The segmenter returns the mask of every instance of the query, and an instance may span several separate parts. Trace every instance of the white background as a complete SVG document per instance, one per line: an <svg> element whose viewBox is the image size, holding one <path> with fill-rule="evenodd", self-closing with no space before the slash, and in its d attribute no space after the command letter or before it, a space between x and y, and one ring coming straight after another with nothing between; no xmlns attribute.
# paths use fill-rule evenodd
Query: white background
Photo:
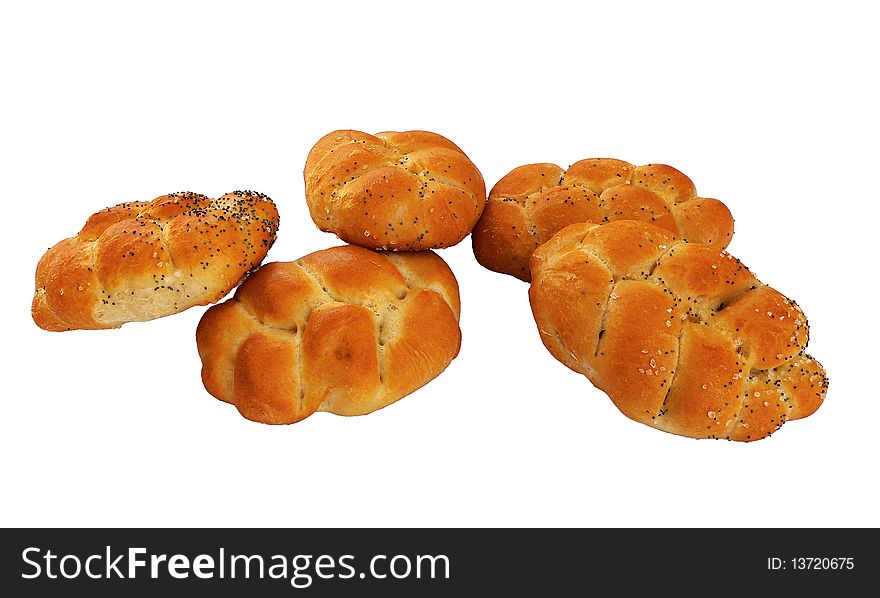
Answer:
<svg viewBox="0 0 880 598"><path fill-rule="evenodd" d="M867 3L737 3L724 10L713 3L556 3L527 3L186 3L38 3L4 8L0 23L4 288L2 295L3 413L0 423L0 525L56 526L878 526L878 374L876 287L878 192L877 16ZM588 156L674 164L691 176L701 194L726 200L735 215L737 232L730 247L760 278L799 301L813 325L809 351L825 364L832 380L826 404L811 418L789 423L772 438L751 444L681 439L629 421L588 381L555 361L541 344L528 307L526 284L479 267L467 241L441 253L459 278L463 305L461 354L439 378L399 403L363 418L319 414L291 427L253 424L207 394L201 384L193 331L205 308L112 331L51 333L38 330L29 315L35 265L47 247L76 232L90 213L109 205L186 189L215 196L240 187L260 190L275 199L282 215L280 234L268 260L290 260L339 242L313 227L304 200L301 170L308 150L320 136L338 127L377 132L421 128L445 134L469 153L490 186L513 166L549 160L564 166Z"/></svg>

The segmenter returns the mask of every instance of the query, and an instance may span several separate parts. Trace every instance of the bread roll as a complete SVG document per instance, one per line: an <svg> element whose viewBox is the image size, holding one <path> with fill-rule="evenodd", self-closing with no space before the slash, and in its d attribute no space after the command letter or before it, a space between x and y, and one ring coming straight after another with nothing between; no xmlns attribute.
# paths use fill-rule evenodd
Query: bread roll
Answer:
<svg viewBox="0 0 880 598"><path fill-rule="evenodd" d="M49 331L116 328L127 322L149 320L173 314L194 306L218 301L240 282L248 271L261 263L275 239L279 218L274 203L267 196L251 191L236 191L215 199L189 192L179 192L159 197L150 202L132 202L120 204L93 214L77 235L60 242L48 250L38 263L36 274L36 290L32 304L32 316L38 326Z"/></svg>
<svg viewBox="0 0 880 598"><path fill-rule="evenodd" d="M397 251L415 251L455 245L471 232L486 203L485 184L479 171L458 146L438 134L422 131L380 133L374 136L359 131L342 130L330 133L317 142L308 155L304 171L306 198L312 218L321 230L334 233L344 241L368 248Z"/></svg>
<svg viewBox="0 0 880 598"><path fill-rule="evenodd" d="M757 280L741 262L715 245L683 242L670 232L642 221L618 221L606 225L584 224L568 225L535 252L531 260L530 302L543 343L555 357L570 368L587 376L627 417L661 430L689 437L753 441L768 436L788 420L810 416L824 401L828 383L823 366L803 352L808 340L808 323L798 304Z"/></svg>
<svg viewBox="0 0 880 598"><path fill-rule="evenodd" d="M441 373L460 351L459 294L456 280L445 262L432 252L383 254L355 246L342 246L313 253L293 262L268 263L251 275L230 300L209 309L198 325L196 340L203 365L202 376L206 389L216 398L235 405L243 416L258 423L279 424L296 422L319 410L342 415L361 415L377 410L415 391Z"/></svg>
<svg viewBox="0 0 880 598"><path fill-rule="evenodd" d="M690 241L706 243L722 248L728 246L735 224L726 206L718 200L697 197L695 187L688 177L670 166L655 164L637 167L621 160L598 158L577 161L566 171L554 164L532 164L516 168L498 181L491 191L485 210L473 231L472 240L474 253L479 263L491 270L512 275L525 281L529 281L529 259L533 251L564 226L580 222L604 223L627 219L649 221Z"/></svg>

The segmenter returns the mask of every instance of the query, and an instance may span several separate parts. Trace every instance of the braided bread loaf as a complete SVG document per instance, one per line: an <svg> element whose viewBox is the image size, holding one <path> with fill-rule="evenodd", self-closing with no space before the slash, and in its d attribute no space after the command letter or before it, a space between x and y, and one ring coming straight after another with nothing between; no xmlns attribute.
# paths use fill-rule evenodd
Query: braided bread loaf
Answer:
<svg viewBox="0 0 880 598"><path fill-rule="evenodd" d="M37 325L49 331L115 328L127 322L149 320L173 314L194 306L218 301L240 282L247 272L261 263L275 239L279 218L274 203L267 196L251 191L235 191L215 200L189 191L160 196L151 202L122 203L93 214L76 236L62 241L48 250L38 263L36 274L36 290L32 304L32 316Z"/></svg>
<svg viewBox="0 0 880 598"><path fill-rule="evenodd" d="M533 251L564 226L581 222L604 223L628 219L649 221L690 241L708 243L721 248L727 247L733 233L733 219L726 206L718 200L697 197L694 185L686 175L668 165L656 164L636 167L622 160L600 158L580 160L566 171L554 164L532 164L516 168L499 180L491 190L486 207L473 231L472 240L474 253L479 263L491 270L512 275L525 281L529 281L529 259Z"/></svg>
<svg viewBox="0 0 880 598"><path fill-rule="evenodd" d="M445 369L460 349L458 284L446 263L434 253L379 253L353 246L341 246L313 253L293 262L268 263L251 275L230 300L208 309L197 328L197 344L203 365L202 376L206 389L216 398L235 405L244 417L259 422L276 424L297 422L318 410L344 415L364 415L394 402L426 384Z"/></svg>
<svg viewBox="0 0 880 598"><path fill-rule="evenodd" d="M810 416L822 404L828 383L822 366L803 352L808 340L808 322L796 304L772 288L760 283L744 265L716 246L684 242L659 227L640 221L620 221L605 225L579 224L566 227L535 252L531 261L530 303L543 343L555 357L570 368L587 376L628 417L668 432L691 437L751 441L767 437L787 420Z"/></svg>
<svg viewBox="0 0 880 598"><path fill-rule="evenodd" d="M482 212L486 199L485 184L479 171L458 146L438 134L422 131L380 133L375 136L358 131L344 130L329 133L316 143L308 155L304 171L307 203L313 220L321 230L335 233L344 241L368 248L401 251L413 251L453 246L468 235Z"/></svg>

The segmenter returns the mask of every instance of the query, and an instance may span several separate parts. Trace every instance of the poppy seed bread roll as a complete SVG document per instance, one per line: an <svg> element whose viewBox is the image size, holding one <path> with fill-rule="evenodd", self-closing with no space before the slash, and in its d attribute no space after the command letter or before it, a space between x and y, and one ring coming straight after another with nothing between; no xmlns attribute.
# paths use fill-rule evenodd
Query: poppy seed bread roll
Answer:
<svg viewBox="0 0 880 598"><path fill-rule="evenodd" d="M808 323L798 304L760 282L740 261L716 246L682 241L667 231L642 221L619 221L604 225L584 224L568 225L535 252L531 260L530 303L543 343L560 362L589 378L629 418L664 431L691 437L752 441L767 437L788 420L810 416L823 402L828 386L824 368L804 351L808 341Z"/></svg>
<svg viewBox="0 0 880 598"><path fill-rule="evenodd" d="M260 264L274 241L279 222L278 211L270 198L252 191L236 191L215 199L191 192L179 192L159 197L150 202L132 202L120 204L93 214L76 236L62 241L48 250L38 263L36 274L36 289L32 304L32 316L37 326L50 331L115 328L127 322L149 320L177 313L195 305L204 305L218 301L242 280L246 273Z"/></svg>
<svg viewBox="0 0 880 598"><path fill-rule="evenodd" d="M294 423L320 410L342 415L363 415L386 406L413 392L440 374L458 353L461 337L458 323L460 310L457 281L444 261L432 252L380 253L354 246L342 246L313 253L293 262L269 262L251 275L237 290L233 298L208 310L198 325L196 340L203 366L202 377L206 389L216 398L235 405L244 418L268 424Z"/></svg>
<svg viewBox="0 0 880 598"><path fill-rule="evenodd" d="M472 238L474 254L479 263L491 270L512 275L525 281L529 281L529 259L533 251L563 227L582 222L601 224L626 219L649 221L689 241L707 243L724 249L730 241L735 227L728 208L719 200L697 197L693 181L676 169L659 163L637 167L620 159L596 158L577 161L566 171L554 164L531 164L516 168L499 180L491 190L485 210L474 228Z"/></svg>
<svg viewBox="0 0 880 598"><path fill-rule="evenodd" d="M456 244L469 234L483 210L486 200L485 184L479 171L459 147L441 135L424 131L388 132L374 135L352 130L333 131L320 139L309 152L304 171L306 198L312 219L321 230L334 233L345 242L376 250L413 251L448 247Z"/></svg>

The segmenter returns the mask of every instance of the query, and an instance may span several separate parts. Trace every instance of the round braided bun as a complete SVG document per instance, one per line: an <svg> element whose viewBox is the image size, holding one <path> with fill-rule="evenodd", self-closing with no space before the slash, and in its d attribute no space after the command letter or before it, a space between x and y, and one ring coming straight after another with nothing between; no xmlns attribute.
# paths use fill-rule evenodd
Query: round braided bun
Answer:
<svg viewBox="0 0 880 598"><path fill-rule="evenodd" d="M433 252L405 253L380 253L354 246L342 246L312 253L294 262L268 263L251 275L230 300L207 310L197 329L197 346L203 363L202 376L206 389L216 398L235 405L244 417L259 422L277 424L296 422L319 410L342 415L361 415L377 410L408 395L440 374L458 353L460 345L458 284L445 262Z"/></svg>
<svg viewBox="0 0 880 598"><path fill-rule="evenodd" d="M570 368L587 376L626 416L665 431L689 437L754 441L768 436L787 420L807 417L821 405L827 391L827 378L821 365L803 352L808 340L808 323L797 303L758 281L742 263L714 245L684 242L666 230L642 221L618 221L606 225L582 224L567 226L534 253L531 262L530 304L543 342L555 357Z"/></svg>
<svg viewBox="0 0 880 598"><path fill-rule="evenodd" d="M735 226L728 208L718 200L697 197L693 182L681 172L667 165L655 164L637 167L621 160L604 158L577 161L566 171L554 164L532 164L516 168L499 180L490 192L487 205L472 234L473 250L479 263L491 270L512 275L525 281L529 281L529 259L533 251L563 227L579 222L604 223L629 219L649 221L689 241L707 243L724 249L730 241Z"/></svg>
<svg viewBox="0 0 880 598"><path fill-rule="evenodd" d="M150 202L123 203L93 214L79 233L51 247L39 261L36 272L36 289L32 304L32 316L37 325L49 331L115 328L127 322L149 320L177 313L195 305L204 305L218 301L242 280L246 273L260 264L274 241L279 222L278 211L270 198L252 191L236 191L215 199L191 192L180 192L162 196Z"/></svg>
<svg viewBox="0 0 880 598"><path fill-rule="evenodd" d="M329 133L316 143L308 155L304 171L306 198L312 218L320 230L332 232L344 241L368 248L399 251L414 251L454 246L471 232L486 203L485 184L479 171L459 147L441 135L424 131L390 132L374 135L352 130L341 130Z"/></svg>

